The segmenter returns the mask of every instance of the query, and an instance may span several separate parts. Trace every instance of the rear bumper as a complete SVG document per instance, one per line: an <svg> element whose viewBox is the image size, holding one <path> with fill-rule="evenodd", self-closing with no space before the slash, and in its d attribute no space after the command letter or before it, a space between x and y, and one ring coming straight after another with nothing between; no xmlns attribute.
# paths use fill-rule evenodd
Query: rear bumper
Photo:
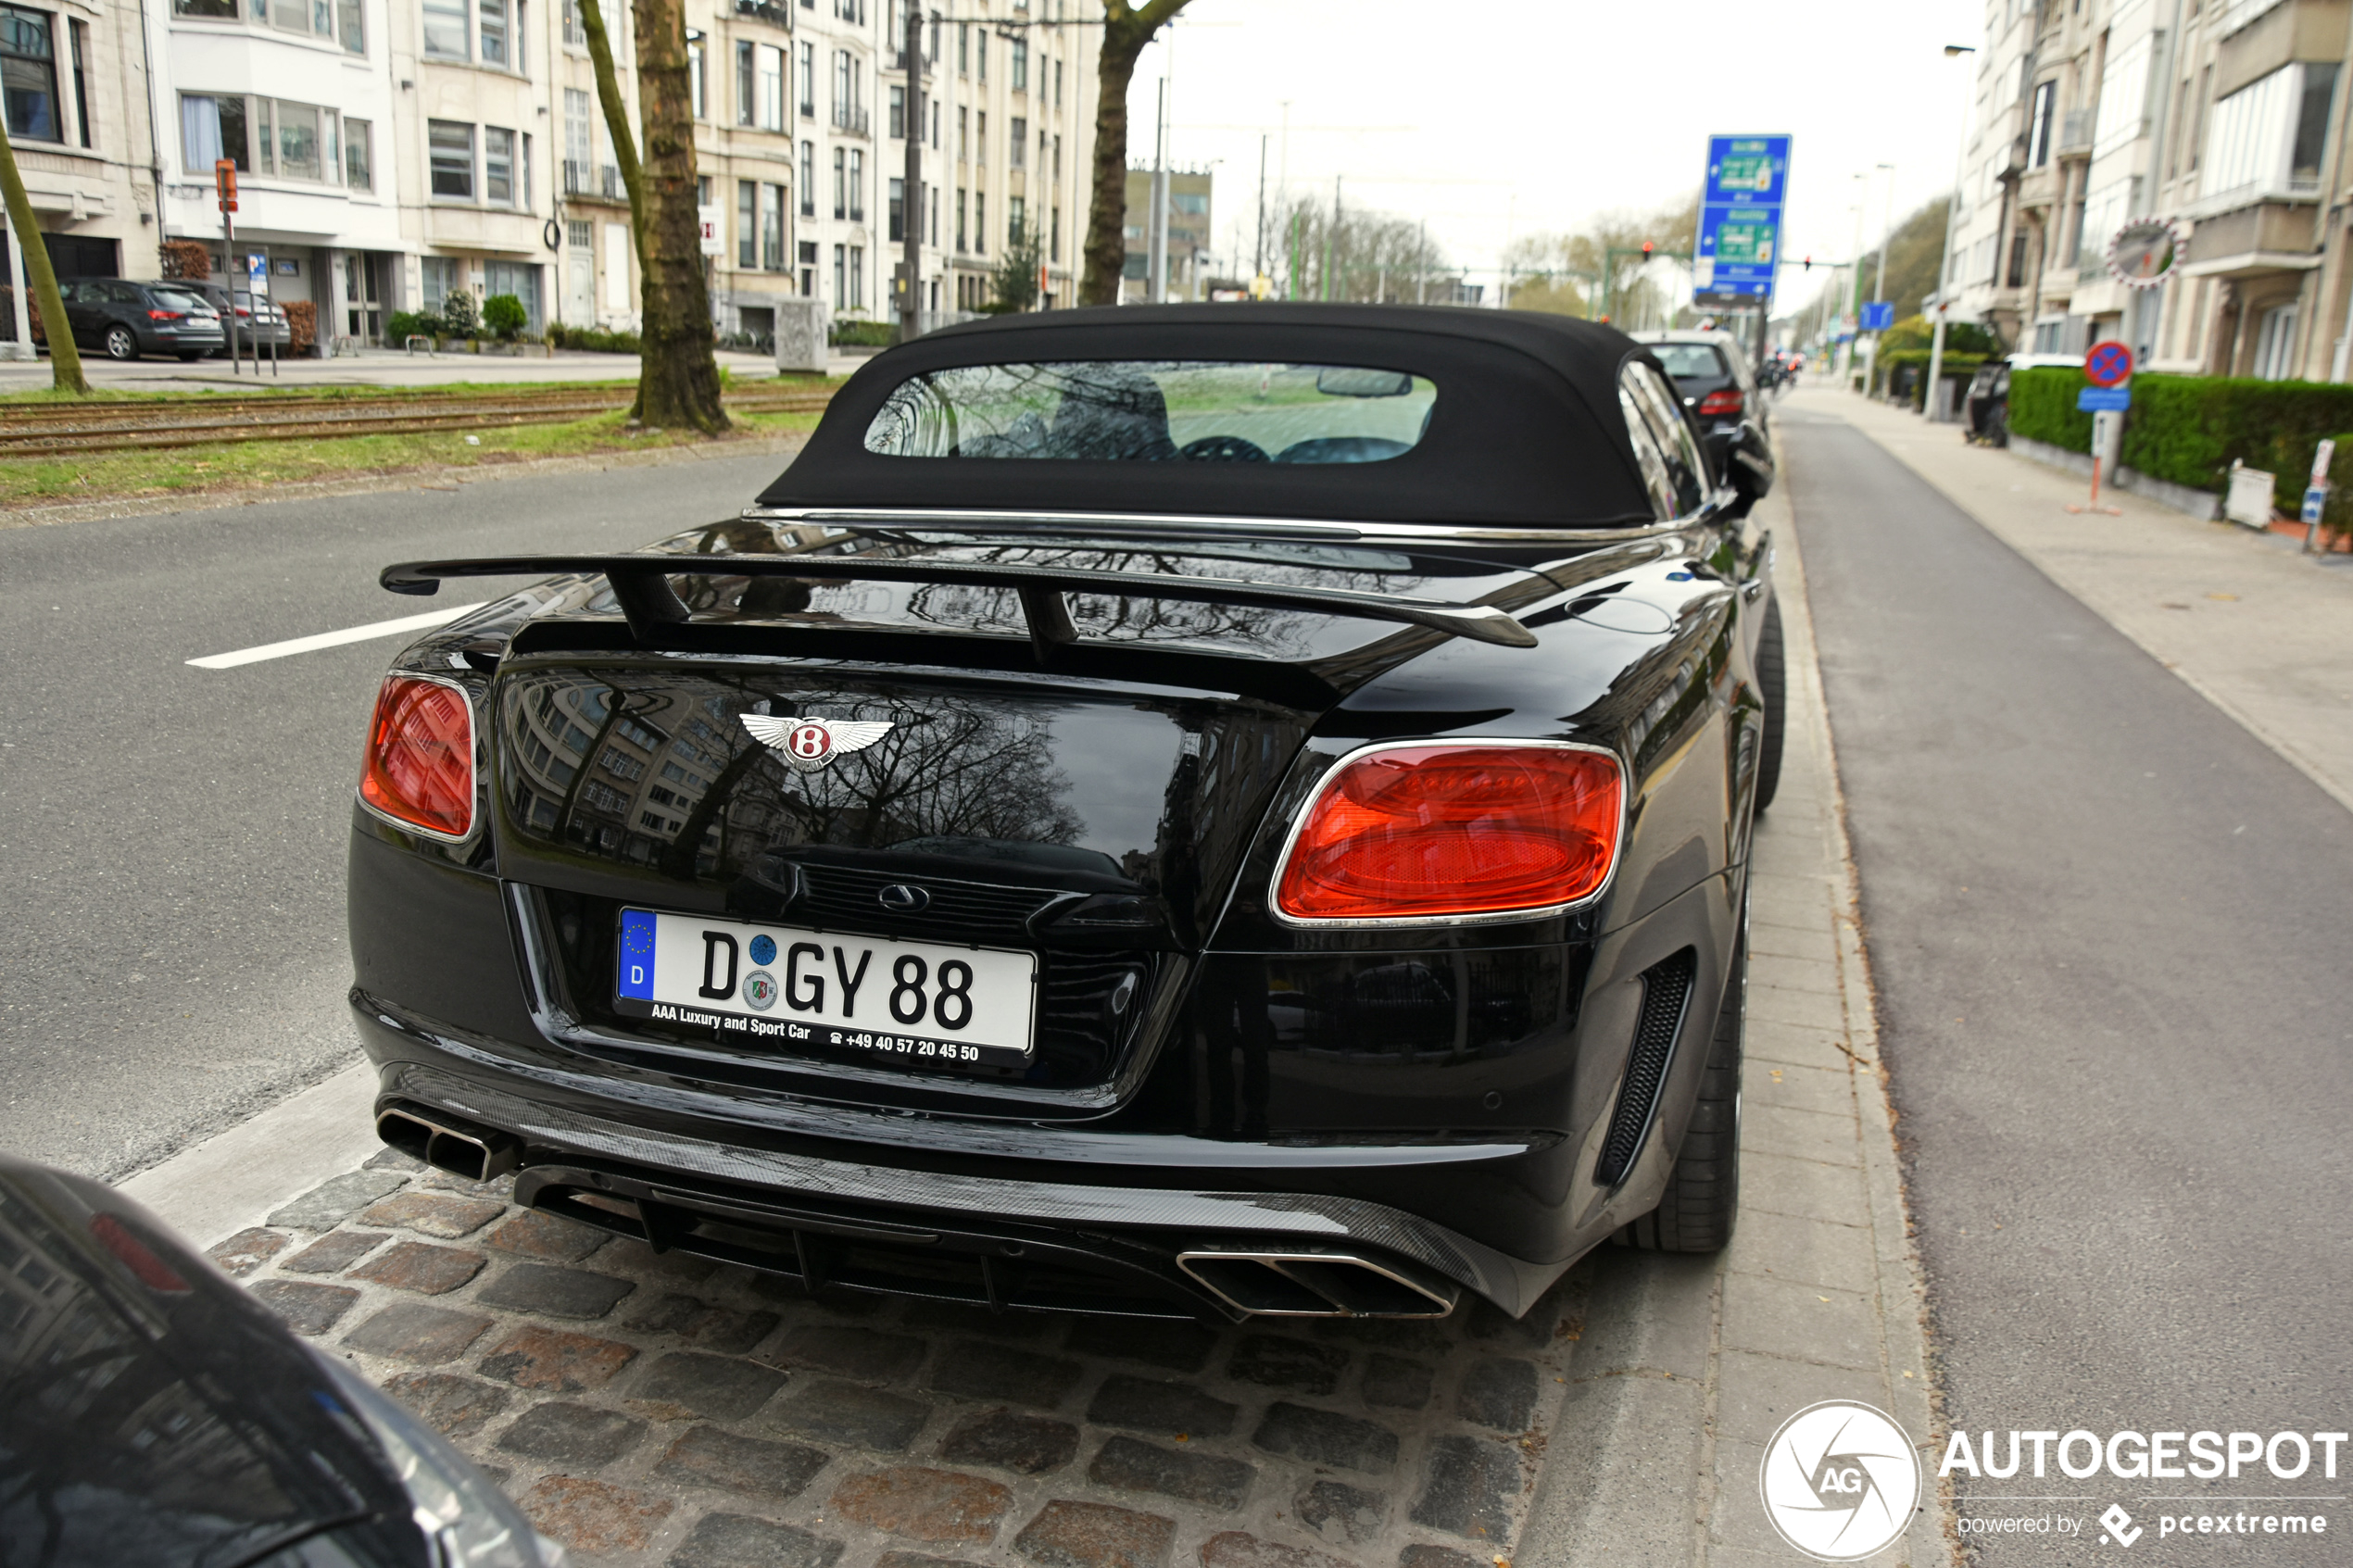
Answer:
<svg viewBox="0 0 2353 1568"><path fill-rule="evenodd" d="M906 1137L922 1121L809 1107L803 1129L702 1114L642 1081L627 1085L542 1066L522 1073L484 1047L355 989L352 997L364 1044L380 1071L379 1110L417 1107L512 1135L522 1143L518 1197L555 1188L547 1206L601 1223L561 1201L586 1183L634 1199L661 1188L703 1208L732 1196L767 1206L813 1205L837 1227L861 1211L1019 1240L1020 1231L1083 1236L1098 1252L1130 1248L1148 1269L1190 1247L1345 1248L1379 1254L1474 1290L1516 1316L1535 1302L1583 1248L1545 1262L1512 1256L1433 1218L1374 1198L1314 1188L1354 1173L1407 1179L1442 1210L1504 1190L1543 1186L1561 1154L1554 1144L1500 1140L1467 1148L1298 1148L1132 1135L1103 1136L1007 1123L970 1125L928 1146ZM1094 1142L1119 1145L1117 1162L1085 1160L1082 1150ZM898 1134L889 1141L856 1138L862 1123ZM1165 1162L1137 1163L1148 1147L1163 1146Z"/></svg>

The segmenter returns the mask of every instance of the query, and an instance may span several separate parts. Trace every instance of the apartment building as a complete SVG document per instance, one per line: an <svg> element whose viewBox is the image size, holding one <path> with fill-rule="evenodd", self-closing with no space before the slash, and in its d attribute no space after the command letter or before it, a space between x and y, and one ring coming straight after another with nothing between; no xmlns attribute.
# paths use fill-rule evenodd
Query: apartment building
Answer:
<svg viewBox="0 0 2353 1568"><path fill-rule="evenodd" d="M131 0L63 1L0 5L0 68L8 135L49 257L59 276L154 276L158 262L154 129L146 114L140 10Z"/></svg>
<svg viewBox="0 0 2353 1568"><path fill-rule="evenodd" d="M1171 169L1167 175L1165 303L1207 299L1214 173L1208 169ZM1150 294L1151 189L1154 176L1150 168L1131 168L1126 171L1123 227L1125 249L1122 289L1123 302L1146 303Z"/></svg>

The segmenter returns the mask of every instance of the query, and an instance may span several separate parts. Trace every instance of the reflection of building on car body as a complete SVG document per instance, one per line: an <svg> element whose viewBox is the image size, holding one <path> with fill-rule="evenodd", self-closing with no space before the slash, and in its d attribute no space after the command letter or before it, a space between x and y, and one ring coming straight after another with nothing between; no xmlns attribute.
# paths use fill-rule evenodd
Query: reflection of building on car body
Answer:
<svg viewBox="0 0 2353 1568"><path fill-rule="evenodd" d="M518 1168L518 1201L804 1282L1045 1309L1150 1314L1441 1314L1467 1289L1521 1312L1582 1252L1610 1237L1690 1251L1720 1247L1733 1218L1748 831L1779 771L1781 672L1768 541L1746 514L1772 469L1747 432L1704 434L1653 355L1606 326L1435 309L1275 306L1021 317L937 332L877 357L843 389L795 465L744 513L629 555L407 563L386 585L426 593L447 577L531 573L547 580L434 632L399 657L379 696L351 844L355 1013L379 1075L380 1130L396 1144L471 1173Z"/></svg>

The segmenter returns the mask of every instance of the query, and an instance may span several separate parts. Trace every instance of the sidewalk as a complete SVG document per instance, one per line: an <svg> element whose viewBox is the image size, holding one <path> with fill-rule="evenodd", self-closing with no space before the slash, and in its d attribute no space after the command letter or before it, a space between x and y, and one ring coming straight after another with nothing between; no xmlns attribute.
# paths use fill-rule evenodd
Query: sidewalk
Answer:
<svg viewBox="0 0 2353 1568"><path fill-rule="evenodd" d="M184 365L159 358L119 363L88 352L82 360L86 379L94 389L123 393L297 391L335 386L420 388L463 383L481 384L632 381L639 372L637 355L562 351L551 357L540 350L515 355L451 351L434 355L373 349L333 358L286 358L273 368L265 357L258 376L249 361L234 373L228 359L206 359ZM0 362L0 395L47 390L54 380L48 360ZM715 357L737 384L776 377L774 356L722 349ZM843 378L863 365L868 356L833 355L828 373Z"/></svg>
<svg viewBox="0 0 2353 1568"><path fill-rule="evenodd" d="M1860 1399L1896 1416L1932 1471L1935 1454L1918 1273L1910 1252L1799 561L1785 500L1769 501L1791 661L1790 738L1780 797L1757 838L1740 1231L1719 1258L1667 1258L1601 1248L1517 1323L1475 1302L1441 1323L1258 1322L1228 1328L1021 1315L847 1294L808 1298L763 1275L648 1249L510 1205L507 1182L472 1186L388 1152L366 1153L367 1071L356 1069L125 1185L287 1318L447 1431L585 1564L807 1564L825 1568L1495 1568L1495 1564L1794 1564L1763 1517L1756 1484L1762 1446L1787 1415L1823 1398ZM1881 1562L1953 1563L1932 1474L1912 1530Z"/></svg>
<svg viewBox="0 0 2353 1568"><path fill-rule="evenodd" d="M1931 425L1902 410L1824 388L1793 393L1788 406L1843 419L1869 436L2041 571L2346 805L2353 809L2353 557L2334 556L2325 566L2281 536L2191 518L2128 493L2102 492L2123 515L2069 514L2064 506L2085 500L2086 482L2011 453L1965 445L1956 425Z"/></svg>

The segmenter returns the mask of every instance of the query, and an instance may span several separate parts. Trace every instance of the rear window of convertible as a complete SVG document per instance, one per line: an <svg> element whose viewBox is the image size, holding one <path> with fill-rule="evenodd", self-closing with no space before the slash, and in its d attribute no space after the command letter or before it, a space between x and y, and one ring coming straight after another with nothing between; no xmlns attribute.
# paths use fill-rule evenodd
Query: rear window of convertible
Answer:
<svg viewBox="0 0 2353 1568"><path fill-rule="evenodd" d="M873 454L903 458L1341 464L1385 461L1415 447L1427 427L1438 395L1433 383L1405 370L1361 367L1201 361L1121 360L956 367L915 376L898 385L867 429L863 446Z"/></svg>

